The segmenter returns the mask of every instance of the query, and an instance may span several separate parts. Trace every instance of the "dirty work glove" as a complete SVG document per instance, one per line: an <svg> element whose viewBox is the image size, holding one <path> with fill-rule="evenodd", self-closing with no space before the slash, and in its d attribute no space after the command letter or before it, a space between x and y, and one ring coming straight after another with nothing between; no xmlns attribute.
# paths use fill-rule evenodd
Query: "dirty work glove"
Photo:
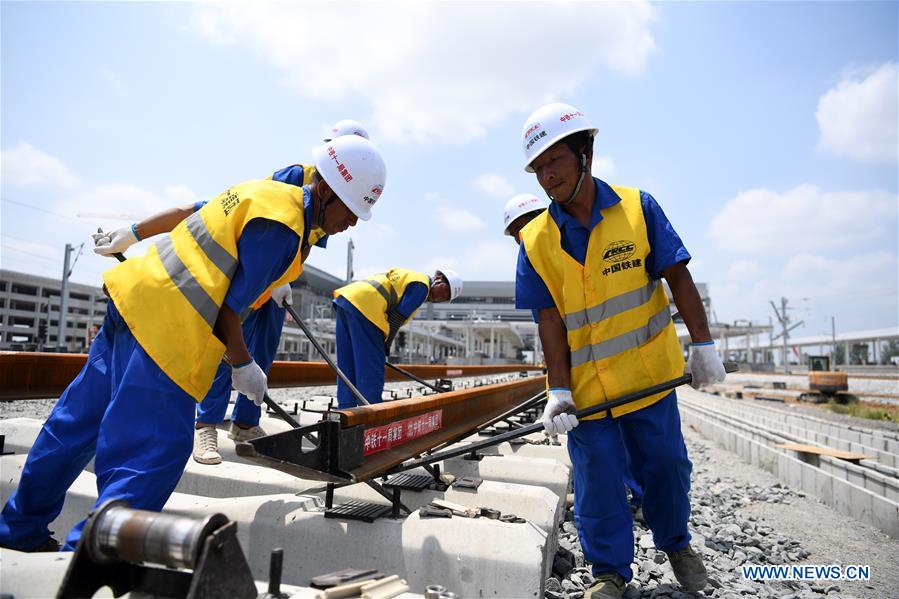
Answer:
<svg viewBox="0 0 899 599"><path fill-rule="evenodd" d="M271 295L272 298L279 307L285 307L288 305L292 305L292 291L289 283L278 287L272 290Z"/></svg>
<svg viewBox="0 0 899 599"><path fill-rule="evenodd" d="M140 240L134 230L134 225L127 227L123 227L111 232L105 233L100 232L91 235L95 245L94 252L100 255L109 256L115 253L122 253Z"/></svg>
<svg viewBox="0 0 899 599"><path fill-rule="evenodd" d="M690 354L684 371L693 375L691 386L696 389L705 384L711 384L721 382L725 379L726 373L723 363L716 350L713 342L690 343Z"/></svg>
<svg viewBox="0 0 899 599"><path fill-rule="evenodd" d="M544 432L549 435L566 433L578 425L578 419L572 414L576 409L570 389L564 388L550 388L548 391L548 400L542 416L542 422L544 426Z"/></svg>
<svg viewBox="0 0 899 599"><path fill-rule="evenodd" d="M249 362L238 366L232 366L232 387L239 392L244 394L258 406L262 406L267 389L267 379L265 374L252 358Z"/></svg>

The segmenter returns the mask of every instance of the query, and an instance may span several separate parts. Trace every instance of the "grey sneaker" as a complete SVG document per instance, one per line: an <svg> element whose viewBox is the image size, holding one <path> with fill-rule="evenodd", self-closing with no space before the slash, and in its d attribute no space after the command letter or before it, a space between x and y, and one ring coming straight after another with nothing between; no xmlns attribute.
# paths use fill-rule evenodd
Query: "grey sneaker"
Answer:
<svg viewBox="0 0 899 599"><path fill-rule="evenodd" d="M211 465L222 463L222 456L218 453L217 434L217 429L213 426L204 426L195 430L195 434L193 452L193 459L200 464Z"/></svg>
<svg viewBox="0 0 899 599"><path fill-rule="evenodd" d="M693 551L692 547L688 545L680 550L672 552L666 552L672 567L675 577L684 589L689 592L697 592L704 589L708 581L708 574L700 556Z"/></svg>
<svg viewBox="0 0 899 599"><path fill-rule="evenodd" d="M268 434L258 425L247 429L240 428L236 423L232 422L229 430L228 437L236 442L242 442L265 436Z"/></svg>
<svg viewBox="0 0 899 599"><path fill-rule="evenodd" d="M584 595L584 599L620 599L623 595L626 589L627 585L626 581L619 574L612 572L608 572L597 575L594 582L586 591Z"/></svg>

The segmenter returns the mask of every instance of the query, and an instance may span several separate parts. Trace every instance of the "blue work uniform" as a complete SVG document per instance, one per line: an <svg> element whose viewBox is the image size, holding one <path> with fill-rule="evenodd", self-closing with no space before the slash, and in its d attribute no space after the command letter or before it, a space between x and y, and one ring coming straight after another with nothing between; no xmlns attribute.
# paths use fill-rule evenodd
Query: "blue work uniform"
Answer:
<svg viewBox="0 0 899 599"><path fill-rule="evenodd" d="M381 397L384 385L385 344L386 340L384 332L367 318L352 304L345 298L341 296L332 301L336 316L336 341L338 366L369 403L378 403L382 401ZM404 319L408 319L427 299L429 288L421 282L412 282L406 288L396 308L399 313ZM337 384L337 393L338 405L341 409L356 407L358 402L343 381L338 379Z"/></svg>
<svg viewBox="0 0 899 599"><path fill-rule="evenodd" d="M279 346L286 313L286 309L272 299L256 310L251 310L241 325L249 354L267 375L276 355ZM232 388L230 367L223 363L218 369L212 386L206 396L197 408L196 423L215 424L224 420ZM260 420L261 408L243 394L239 393L230 420L246 427L257 426ZM303 188L304 171L302 165L292 165L274 173L271 179ZM312 195L308 188L304 188L304 220L306 227L302 246L307 248L309 235L314 221L314 212ZM328 236L324 235L313 245L323 248L327 246ZM195 205L195 210L201 208L205 201Z"/></svg>
<svg viewBox="0 0 899 599"><path fill-rule="evenodd" d="M60 397L29 452L19 484L0 514L0 546L26 551L36 549L50 537L49 524L59 516L68 488L94 457L98 494L97 506L110 499L125 499L133 509L161 510L177 484L192 449L195 400L164 373L138 343L112 301L108 302L105 320L91 347L87 363ZM257 218L246 225L238 241L238 266L224 301L239 314L288 269L297 253L300 237L284 224ZM69 532L62 550L74 550L86 520L82 520Z"/></svg>
<svg viewBox="0 0 899 599"><path fill-rule="evenodd" d="M634 556L632 517L624 485L642 490L642 506L645 521L652 531L655 546L662 551L675 551L689 544L688 522L690 511L689 496L691 465L681 431L676 394L673 390L669 395L651 406L619 417L582 421L568 435L568 448L572 464L575 492L575 520L586 561L592 562L594 575L604 572L616 572L629 582L632 577L631 566ZM641 191L640 197L651 250L644 263L651 278L660 279L665 268L690 261L689 254L661 208L650 194ZM585 263L590 232L604 220L600 212L621 200L608 184L594 177L596 192L588 229L553 202L548 211L560 230L562 249L581 264ZM548 289L533 267L522 244L519 251L516 281L516 307L534 311L555 306Z"/></svg>

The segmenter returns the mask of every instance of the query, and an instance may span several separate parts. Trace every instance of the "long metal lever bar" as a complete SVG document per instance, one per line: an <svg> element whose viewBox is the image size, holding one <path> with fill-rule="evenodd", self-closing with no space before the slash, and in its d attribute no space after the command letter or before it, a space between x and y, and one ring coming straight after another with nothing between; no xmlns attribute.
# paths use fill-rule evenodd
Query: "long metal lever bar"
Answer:
<svg viewBox="0 0 899 599"><path fill-rule="evenodd" d="M301 329L306 336L330 367L335 371L338 376L347 386L358 402L362 405L371 405L353 384L338 367L314 337L303 321L290 305L284 305L287 311Z"/></svg>
<svg viewBox="0 0 899 599"><path fill-rule="evenodd" d="M504 442L544 430L543 422L538 422L519 429L498 435L486 440L469 444L462 447L440 452L424 457L405 461L391 471L394 472L403 471L466 454L472 453L484 448L494 446ZM579 419L612 409L692 382L692 375L688 373L682 376L612 400L574 412L574 416ZM739 370L735 362L725 362L725 371L729 373Z"/></svg>
<svg viewBox="0 0 899 599"><path fill-rule="evenodd" d="M442 392L439 388L434 385L399 367L389 362L385 362L386 366L403 375L427 387L436 392Z"/></svg>

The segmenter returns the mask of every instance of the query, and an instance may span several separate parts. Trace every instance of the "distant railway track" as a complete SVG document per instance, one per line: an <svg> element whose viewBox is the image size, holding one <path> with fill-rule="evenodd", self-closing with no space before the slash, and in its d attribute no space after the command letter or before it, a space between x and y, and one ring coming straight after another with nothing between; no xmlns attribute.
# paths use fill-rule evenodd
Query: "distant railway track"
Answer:
<svg viewBox="0 0 899 599"><path fill-rule="evenodd" d="M87 358L86 354L73 354L30 352L0 352L0 400L35 399L58 397L84 366ZM281 388L328 385L336 384L336 376L325 362L309 362L275 361L269 373L269 388ZM540 370L535 366L519 364L507 365L468 365L437 364L433 365L401 365L404 369L421 378L457 378ZM398 372L385 368L385 380L394 382L408 380Z"/></svg>

